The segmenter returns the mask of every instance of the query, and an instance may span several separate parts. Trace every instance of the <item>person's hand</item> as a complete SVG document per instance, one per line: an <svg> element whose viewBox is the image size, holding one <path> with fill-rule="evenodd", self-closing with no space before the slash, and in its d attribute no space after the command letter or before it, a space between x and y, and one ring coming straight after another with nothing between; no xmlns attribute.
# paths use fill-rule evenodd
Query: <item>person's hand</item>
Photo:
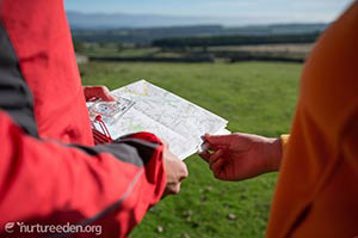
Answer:
<svg viewBox="0 0 358 238"><path fill-rule="evenodd" d="M109 89L105 86L83 86L84 93L86 101L89 101L93 99L100 99L104 101L114 101L115 99L114 97L110 95L110 93Z"/></svg>
<svg viewBox="0 0 358 238"><path fill-rule="evenodd" d="M204 139L207 149L199 155L210 164L210 168L213 172L215 177L222 180L235 181L251 178L264 173L278 170L279 168L282 155L282 151L280 139L267 138L265 137L255 135L239 133L235 133L230 135L215 136L205 135Z"/></svg>
<svg viewBox="0 0 358 238"><path fill-rule="evenodd" d="M182 180L186 178L188 176L188 172L186 164L171 153L166 145L165 144L163 156L164 161L164 165L167 177L167 182L165 190L163 197L173 194L177 194L180 192L180 188Z"/></svg>

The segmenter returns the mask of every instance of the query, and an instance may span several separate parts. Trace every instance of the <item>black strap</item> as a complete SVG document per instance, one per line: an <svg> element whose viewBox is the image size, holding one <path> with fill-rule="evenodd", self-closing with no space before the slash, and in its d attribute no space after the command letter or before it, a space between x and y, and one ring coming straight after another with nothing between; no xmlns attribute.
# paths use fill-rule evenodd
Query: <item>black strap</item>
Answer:
<svg viewBox="0 0 358 238"><path fill-rule="evenodd" d="M18 125L22 127L27 133L35 137L38 137L38 133L34 115L34 107L32 94L22 75L19 65L19 62L7 33L2 24L0 22L0 108L8 113Z"/></svg>

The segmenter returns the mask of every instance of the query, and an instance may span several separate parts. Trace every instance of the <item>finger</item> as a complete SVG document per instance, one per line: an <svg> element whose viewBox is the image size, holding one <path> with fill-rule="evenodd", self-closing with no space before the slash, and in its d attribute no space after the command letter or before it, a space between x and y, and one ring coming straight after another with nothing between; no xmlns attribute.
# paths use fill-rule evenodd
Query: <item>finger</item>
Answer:
<svg viewBox="0 0 358 238"><path fill-rule="evenodd" d="M198 154L203 160L204 160L209 163L211 154L207 151L204 151Z"/></svg>
<svg viewBox="0 0 358 238"><path fill-rule="evenodd" d="M226 162L224 159L221 158L215 161L215 162L211 164L211 170L216 172L221 171L223 167Z"/></svg>
<svg viewBox="0 0 358 238"><path fill-rule="evenodd" d="M210 163L210 169L213 171L215 171L226 162L225 161L224 159L220 157L220 158L215 161L216 162Z"/></svg>
<svg viewBox="0 0 358 238"><path fill-rule="evenodd" d="M173 189L173 194L179 194L181 186L181 183L179 183L175 185Z"/></svg>
<svg viewBox="0 0 358 238"><path fill-rule="evenodd" d="M189 176L189 174L186 164L182 161L178 159L177 163L178 161L180 168L180 170L179 168L176 178L177 176L177 181L180 182L185 179Z"/></svg>
<svg viewBox="0 0 358 238"><path fill-rule="evenodd" d="M213 149L214 149L229 145L232 138L230 135L222 135L218 136L210 135L206 134L204 137L205 141L208 142L209 146Z"/></svg>
<svg viewBox="0 0 358 238"><path fill-rule="evenodd" d="M218 159L222 158L222 156L224 153L225 152L221 149L217 151L212 154L210 158L209 164L211 165L211 164L216 162Z"/></svg>
<svg viewBox="0 0 358 238"><path fill-rule="evenodd" d="M204 159L204 160L210 164L212 161L217 159L223 155L224 151L223 149L219 149L219 150L213 152L211 151L206 150L200 153L199 154L200 157Z"/></svg>
<svg viewBox="0 0 358 238"><path fill-rule="evenodd" d="M218 160L211 166L211 170L212 170L215 177L215 178L220 179L224 179L225 181L225 176L224 169L226 161L222 160L224 159L220 159Z"/></svg>
<svg viewBox="0 0 358 238"><path fill-rule="evenodd" d="M165 193L168 194L174 195L179 193L180 192L180 188L181 184L179 183L172 183L167 185Z"/></svg>
<svg viewBox="0 0 358 238"><path fill-rule="evenodd" d="M179 182L180 182L185 179L189 176L189 173L186 165L183 161L182 164L182 172L180 177L179 178Z"/></svg>
<svg viewBox="0 0 358 238"><path fill-rule="evenodd" d="M107 87L103 86L99 86L98 91L97 90L98 95L97 96L103 100L106 101L114 101L115 99L110 93L109 89Z"/></svg>

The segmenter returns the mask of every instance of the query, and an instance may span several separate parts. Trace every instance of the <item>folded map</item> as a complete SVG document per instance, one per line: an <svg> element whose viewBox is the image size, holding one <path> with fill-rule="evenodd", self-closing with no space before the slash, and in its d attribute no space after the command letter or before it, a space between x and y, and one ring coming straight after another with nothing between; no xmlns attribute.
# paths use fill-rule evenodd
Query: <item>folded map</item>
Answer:
<svg viewBox="0 0 358 238"><path fill-rule="evenodd" d="M229 132L225 129L227 125L228 121L217 115L174 94L152 84L144 80L141 80L110 92L118 99L114 102L101 102L88 103L91 120L97 115L101 115L112 138L117 138L127 134L145 131L153 133L167 143L171 152L179 158L183 160L189 156L197 152L203 142L201 138L205 133L214 134L225 134Z"/></svg>

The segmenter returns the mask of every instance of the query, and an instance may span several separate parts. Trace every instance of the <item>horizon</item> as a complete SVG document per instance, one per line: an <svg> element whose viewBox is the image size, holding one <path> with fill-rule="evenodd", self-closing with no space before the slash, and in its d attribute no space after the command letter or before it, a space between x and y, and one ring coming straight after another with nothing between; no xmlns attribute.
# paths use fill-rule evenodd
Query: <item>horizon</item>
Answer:
<svg viewBox="0 0 358 238"><path fill-rule="evenodd" d="M279 24L293 24L330 23L342 13L353 1L349 0L343 0L339 1L333 0L303 0L299 2L290 2L288 5L288 0L272 0L270 4L264 4L264 0L241 1L229 0L220 1L212 0L196 0L196 2L189 2L189 0L176 1L172 0L147 0L140 3L135 1L108 0L100 2L93 0L65 0L65 7L67 12L75 12L85 14L116 15L120 14L125 15L142 15L164 17L168 17L180 19L190 18L192 25L218 25L231 27L236 26L264 25ZM265 9L261 8L265 5Z"/></svg>

